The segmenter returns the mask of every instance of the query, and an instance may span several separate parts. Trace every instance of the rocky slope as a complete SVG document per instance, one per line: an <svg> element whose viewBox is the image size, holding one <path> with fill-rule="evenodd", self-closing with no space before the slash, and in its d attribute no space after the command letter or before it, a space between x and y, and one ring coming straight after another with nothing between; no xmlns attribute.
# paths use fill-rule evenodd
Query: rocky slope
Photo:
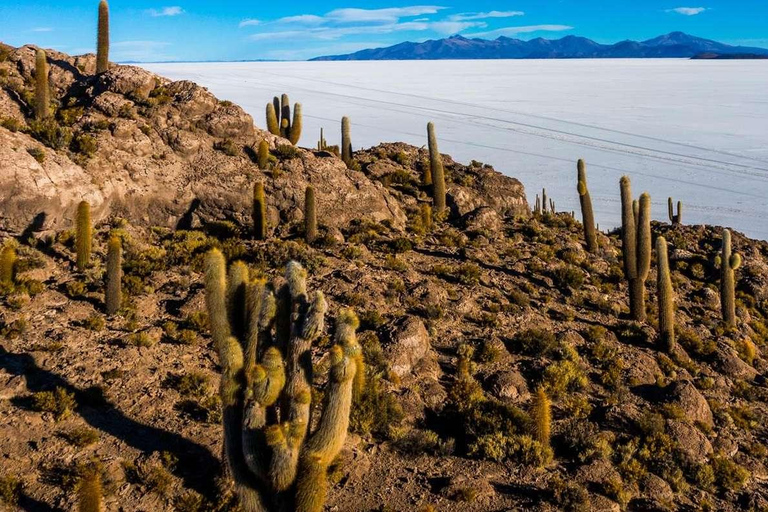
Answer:
<svg viewBox="0 0 768 512"><path fill-rule="evenodd" d="M738 329L725 333L720 326L718 276L712 260L720 245L720 228L654 224L653 232L668 239L677 304L678 346L668 354L657 345L655 263L648 281L648 324L627 321L627 288L621 268L620 242L615 233L599 233L599 252L585 252L581 227L569 214L530 214L521 184L475 162L466 166L445 157L451 214L431 227L417 213L428 197L420 179L428 158L425 149L390 143L354 153L362 171L350 171L332 154L278 149L285 142L259 131L238 107L221 103L193 83L169 83L134 67L117 67L97 78L86 75L93 59L53 55L52 80L58 102L83 107L82 115L69 125L74 135L92 134L98 146L86 159L77 146L45 149L41 163L27 149L43 145L27 133L30 47L5 52L0 117L17 119L0 127L0 218L7 243L17 243L20 260L16 282L0 295L0 508L35 510L72 510L79 473L95 459L104 475L107 510L235 510L229 486L220 473L221 428L216 388L219 370L203 312L202 255L214 245L269 278L277 277L289 259L297 260L310 270L310 287L327 293L331 316L342 307L354 307L361 319L360 337L369 367L369 385L354 410L350 438L334 470L328 510L473 510L765 510L768 506L767 347L768 330L768 244L734 236L734 245L746 262L738 272ZM124 239L126 301L118 316L103 315L104 240L110 232ZM84 196L95 204L98 216L92 268L79 273L74 266L71 211ZM265 181L273 230L267 242L250 240L250 186L256 179ZM552 398L552 451L532 440L532 396L541 385ZM321 236L312 246L302 242L300 223L305 183L318 189ZM260 172L245 150L266 137L281 172ZM320 389L328 342L314 348ZM228 139L239 150L226 153L212 147ZM105 128L88 132L89 119Z"/></svg>

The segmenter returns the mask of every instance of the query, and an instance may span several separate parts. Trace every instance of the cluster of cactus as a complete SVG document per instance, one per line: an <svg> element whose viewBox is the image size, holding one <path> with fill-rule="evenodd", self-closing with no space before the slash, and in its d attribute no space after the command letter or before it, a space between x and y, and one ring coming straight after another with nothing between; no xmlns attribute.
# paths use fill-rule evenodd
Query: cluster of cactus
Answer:
<svg viewBox="0 0 768 512"><path fill-rule="evenodd" d="M626 175L620 180L622 213L622 236L624 271L629 284L630 304L630 315L633 320L644 322L646 318L645 303L645 282L649 274L651 259L650 196L646 193L642 194L639 201L633 200L630 179Z"/></svg>
<svg viewBox="0 0 768 512"><path fill-rule="evenodd" d="M670 272L667 243L664 237L659 236L656 241L656 249L658 270L657 271L658 315L659 330L661 343L664 349L671 352L675 344L675 317L674 294Z"/></svg>
<svg viewBox="0 0 768 512"><path fill-rule="evenodd" d="M535 214L544 215L548 213L555 213L556 211L555 203L553 199L547 197L546 189L543 187L541 198L537 193L535 202L534 211Z"/></svg>
<svg viewBox="0 0 768 512"><path fill-rule="evenodd" d="M722 236L722 248L721 255L716 258L716 266L720 266L721 272L720 291L723 322L726 328L731 329L736 326L735 299L735 275L734 271L741 266L742 259L739 253L732 253L731 234L729 230L725 229Z"/></svg>
<svg viewBox="0 0 768 512"><path fill-rule="evenodd" d="M430 121L427 126L428 138L428 145L430 160L429 169L433 192L433 200L435 213L442 216L446 207L446 188L443 163L438 147L434 124ZM428 178L425 177L425 183Z"/></svg>
<svg viewBox="0 0 768 512"><path fill-rule="evenodd" d="M267 208L264 188L264 184L261 182L254 183L253 196L253 210L252 214L254 227L254 238L257 240L266 240L268 227L267 224Z"/></svg>
<svg viewBox="0 0 768 512"><path fill-rule="evenodd" d="M326 151L328 147L326 139L324 137L324 131L322 127L321 126L320 133L320 137L318 141L317 148L318 151Z"/></svg>
<svg viewBox="0 0 768 512"><path fill-rule="evenodd" d="M90 264L92 248L92 233L91 210L90 205L87 201L83 201L78 204L76 219L76 232L75 236L76 246L76 266L80 271L84 271Z"/></svg>
<svg viewBox="0 0 768 512"><path fill-rule="evenodd" d="M242 506L246 512L265 512L290 510L300 512L319 512L323 509L327 488L327 469L340 450L346 438L353 395L361 390L364 383L364 370L361 349L356 340L357 318L351 311L341 311L336 320L335 344L330 351L330 372L324 395L324 405L320 418L313 422L311 345L323 331L327 305L322 292L308 294L304 269L296 261L288 264L284 281L274 293L264 280L250 280L247 266L241 262L234 262L227 273L225 258L219 250L213 249L206 256L206 301L213 339L219 353L222 372L220 391L223 409L224 457Z"/></svg>
<svg viewBox="0 0 768 512"><path fill-rule="evenodd" d="M97 51L96 72L99 74L108 71L109 67L109 47L110 43L109 28L109 8L106 0L101 0L98 11L98 24L97 47Z"/></svg>
<svg viewBox="0 0 768 512"><path fill-rule="evenodd" d="M122 244L121 239L117 236L112 235L108 241L105 298L106 314L113 315L119 311L122 301Z"/></svg>
<svg viewBox="0 0 768 512"><path fill-rule="evenodd" d="M351 167L353 163L351 136L351 123L348 117L344 116L342 119L342 125L341 129L342 133L341 150L341 157L343 162L349 167Z"/></svg>
<svg viewBox="0 0 768 512"><path fill-rule="evenodd" d="M682 201L677 201L677 214L674 213L674 205L673 200L670 196L668 199L668 213L670 222L674 225L680 225L682 222Z"/></svg>
<svg viewBox="0 0 768 512"><path fill-rule="evenodd" d="M598 246L596 233L594 216L592 202L587 183L586 170L586 165L584 160L579 159L577 165L577 188L580 199L580 203L582 214L582 221L586 244L588 252L594 253L598 250Z"/></svg>
<svg viewBox="0 0 768 512"><path fill-rule="evenodd" d="M39 48L36 52L35 79L35 118L38 120L43 120L50 117L50 96L47 57L45 51Z"/></svg>
<svg viewBox="0 0 768 512"><path fill-rule="evenodd" d="M289 98L287 94L283 94L281 98L275 97L272 103L268 103L266 107L266 119L268 131L274 135L280 136L287 139L294 145L298 144L301 137L303 121L301 104L296 103L293 108L293 115L291 115L291 108Z"/></svg>

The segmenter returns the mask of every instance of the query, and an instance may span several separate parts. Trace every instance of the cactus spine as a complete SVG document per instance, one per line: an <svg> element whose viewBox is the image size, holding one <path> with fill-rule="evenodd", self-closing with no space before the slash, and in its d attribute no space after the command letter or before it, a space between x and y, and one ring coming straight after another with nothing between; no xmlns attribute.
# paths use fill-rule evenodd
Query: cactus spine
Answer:
<svg viewBox="0 0 768 512"><path fill-rule="evenodd" d="M48 66L46 52L39 48L36 52L35 81L35 116L37 120L42 120L50 117L50 95L48 75Z"/></svg>
<svg viewBox="0 0 768 512"><path fill-rule="evenodd" d="M98 25L97 48L97 54L96 71L98 75L109 70L109 47L110 43L109 28L109 8L106 0L101 0L98 10Z"/></svg>
<svg viewBox="0 0 768 512"><path fill-rule="evenodd" d="M651 255L650 204L650 196L646 193L642 194L639 201L633 201L632 196L630 179L625 175L620 181L621 189L622 215L622 236L624 271L629 284L630 304L630 315L633 320L642 322L646 320L645 303L645 283L650 269Z"/></svg>
<svg viewBox="0 0 768 512"><path fill-rule="evenodd" d="M582 221L584 230L585 240L588 252L593 253L597 251L598 247L593 209L591 198L587 185L586 170L586 165L584 160L579 160L577 166L577 171L578 181L577 188L580 198L580 202L582 213Z"/></svg>
<svg viewBox="0 0 768 512"><path fill-rule="evenodd" d="M342 149L341 147L342 155L342 159L345 164L350 167L352 160L351 127L350 118L346 117L342 117Z"/></svg>
<svg viewBox="0 0 768 512"><path fill-rule="evenodd" d="M535 439L543 445L549 447L550 443L551 415L551 402L544 388L540 386L536 393L534 404L533 416L534 422Z"/></svg>
<svg viewBox="0 0 768 512"><path fill-rule="evenodd" d="M117 313L121 306L122 298L122 290L121 286L122 272L122 244L120 238L116 236L112 236L108 243L106 281L106 292L105 296L106 312L109 316Z"/></svg>
<svg viewBox="0 0 768 512"><path fill-rule="evenodd" d="M268 103L266 106L266 118L267 128L270 133L279 137L280 133L280 125L274 103Z"/></svg>
<svg viewBox="0 0 768 512"><path fill-rule="evenodd" d="M251 281L244 265L234 272L237 286L245 292L227 301L232 284L227 282L226 263L220 251L214 248L206 257L206 300L214 343L218 349L222 368L221 395L223 406L224 456L245 512L276 512L286 510L301 512L322 512L327 486L327 469L340 450L346 437L357 371L362 371L361 349L355 338L357 319L351 312L342 312L337 319L335 343L330 352L331 367L321 416L317 422L311 421L311 375L306 363L314 340L323 332L327 305L321 291L308 295L305 270L296 262L288 263L285 282L275 294L260 280ZM239 326L232 323L241 318Z"/></svg>
<svg viewBox="0 0 768 512"><path fill-rule="evenodd" d="M433 190L433 196L434 208L437 214L441 215L444 211L446 207L446 190L443 163L442 158L439 152L434 125L431 121L427 126L428 136L428 145L430 157L430 167Z"/></svg>
<svg viewBox="0 0 768 512"><path fill-rule="evenodd" d="M259 144L258 148L257 157L258 165L259 169L264 170L268 169L269 163L269 145L266 140L262 140Z"/></svg>
<svg viewBox="0 0 768 512"><path fill-rule="evenodd" d="M721 268L721 284L720 288L721 300L721 307L724 325L729 329L735 328L736 324L735 301L735 275L734 271L741 266L742 259L739 253L732 253L731 234L727 229L723 231L722 244L722 251L717 263Z"/></svg>
<svg viewBox="0 0 768 512"><path fill-rule="evenodd" d="M673 200L670 196L668 199L668 210L669 218L670 222L674 225L678 225L682 223L682 201L677 201L677 214L674 213L674 207Z"/></svg>
<svg viewBox="0 0 768 512"><path fill-rule="evenodd" d="M78 269L82 271L86 269L90 263L92 247L92 229L90 204L86 201L82 201L78 206L76 224L76 264Z"/></svg>
<svg viewBox="0 0 768 512"><path fill-rule="evenodd" d="M253 210L254 234L256 240L266 240L267 236L267 217L264 185L261 181L254 184L253 197Z"/></svg>
<svg viewBox="0 0 768 512"><path fill-rule="evenodd" d="M671 351L675 344L675 327L674 294L670 273L667 243L664 237L659 236L656 241L656 248L658 267L657 280L659 319L659 330L662 344L666 351Z"/></svg>
<svg viewBox="0 0 768 512"><path fill-rule="evenodd" d="M305 222L305 238L307 243L309 244L313 243L317 236L317 224L316 207L314 190L312 186L307 186L305 193L305 206L304 210Z"/></svg>
<svg viewBox="0 0 768 512"><path fill-rule="evenodd" d="M296 103L294 107L293 116L293 120L290 126L288 136L290 142L294 145L298 144L301 137L302 129L303 125L302 120L302 111L301 104Z"/></svg>
<svg viewBox="0 0 768 512"><path fill-rule="evenodd" d="M102 488L100 472L98 468L90 468L82 478L79 484L78 491L78 512L102 512Z"/></svg>
<svg viewBox="0 0 768 512"><path fill-rule="evenodd" d="M15 276L15 270L17 258L15 248L10 244L6 244L0 252L0 284L9 286L14 284Z"/></svg>

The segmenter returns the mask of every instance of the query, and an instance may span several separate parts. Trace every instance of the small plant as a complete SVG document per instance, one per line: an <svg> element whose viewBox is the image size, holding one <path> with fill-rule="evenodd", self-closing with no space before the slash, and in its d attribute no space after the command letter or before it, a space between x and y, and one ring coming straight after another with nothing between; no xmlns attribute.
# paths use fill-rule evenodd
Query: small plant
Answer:
<svg viewBox="0 0 768 512"><path fill-rule="evenodd" d="M223 139L225 140L214 142L214 149L222 152L227 155L232 157L237 156L240 152L240 148L233 140L229 139Z"/></svg>
<svg viewBox="0 0 768 512"><path fill-rule="evenodd" d="M125 339L127 343L134 346L147 348L155 345L156 341L147 331L141 331L143 332L134 333L130 335Z"/></svg>
<svg viewBox="0 0 768 512"><path fill-rule="evenodd" d="M682 210L683 208L681 200L677 202L677 214L675 214L673 199L670 196L668 199L668 213L670 222L674 225L680 225L682 222Z"/></svg>
<svg viewBox="0 0 768 512"><path fill-rule="evenodd" d="M48 412L53 414L56 421L61 421L69 417L77 405L74 394L61 387L57 387L54 391L44 391L35 393L32 398L34 407L38 412Z"/></svg>
<svg viewBox="0 0 768 512"><path fill-rule="evenodd" d="M0 502L12 507L18 504L20 498L23 485L21 481L16 477L7 473L6 475L0 476Z"/></svg>
<svg viewBox="0 0 768 512"><path fill-rule="evenodd" d="M540 386L536 393L532 415L534 424L535 439L544 446L550 446L551 414L551 402L544 388Z"/></svg>
<svg viewBox="0 0 768 512"><path fill-rule="evenodd" d="M100 436L97 430L86 428L77 428L63 434L64 439L72 445L81 448L91 445L99 441Z"/></svg>
<svg viewBox="0 0 768 512"><path fill-rule="evenodd" d="M15 278L17 262L17 257L15 248L11 243L6 243L0 252L0 284L7 288L12 288L15 282Z"/></svg>
<svg viewBox="0 0 768 512"><path fill-rule="evenodd" d="M44 163L46 156L46 154L43 148L36 146L32 146L34 147L27 148L27 152L40 164Z"/></svg>

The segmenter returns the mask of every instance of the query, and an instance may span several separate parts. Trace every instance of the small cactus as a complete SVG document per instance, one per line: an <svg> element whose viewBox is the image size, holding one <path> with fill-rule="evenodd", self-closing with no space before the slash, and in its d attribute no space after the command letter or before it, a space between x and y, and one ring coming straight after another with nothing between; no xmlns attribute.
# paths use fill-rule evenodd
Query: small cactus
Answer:
<svg viewBox="0 0 768 512"><path fill-rule="evenodd" d="M673 200L670 196L668 199L668 210L669 218L670 222L674 225L680 225L682 222L682 201L677 201L677 214L674 213L674 205Z"/></svg>
<svg viewBox="0 0 768 512"><path fill-rule="evenodd" d="M256 240L266 240L267 236L267 219L264 185L261 181L254 184L253 195L253 210L254 236Z"/></svg>
<svg viewBox="0 0 768 512"><path fill-rule="evenodd" d="M534 431L536 441L547 447L551 446L550 445L551 415L551 401L543 387L538 387L535 397L533 409Z"/></svg>
<svg viewBox="0 0 768 512"><path fill-rule="evenodd" d="M92 233L91 210L90 205L87 201L83 201L78 204L76 223L76 266L81 272L89 266L91 257L92 245Z"/></svg>
<svg viewBox="0 0 768 512"><path fill-rule="evenodd" d="M675 344L675 328L674 293L670 273L667 243L664 237L659 236L656 241L656 249L658 269L657 276L657 280L659 319L659 329L662 346L668 351L672 351Z"/></svg>
<svg viewBox="0 0 768 512"><path fill-rule="evenodd" d="M48 66L46 52L39 48L36 53L35 80L35 116L37 120L42 120L50 117L50 95L48 75Z"/></svg>
<svg viewBox="0 0 768 512"><path fill-rule="evenodd" d="M629 284L631 318L636 321L644 322L646 318L645 303L645 282L649 274L651 258L650 201L650 196L646 193L642 194L639 201L632 199L631 184L629 177L625 176L620 180L622 211L622 236L624 271Z"/></svg>
<svg viewBox="0 0 768 512"><path fill-rule="evenodd" d="M584 230L585 240L588 252L593 253L597 251L598 247L593 209L591 198L587 184L586 171L586 165L584 160L579 160L577 166L577 188L580 199L580 203L582 212L582 221Z"/></svg>
<svg viewBox="0 0 768 512"><path fill-rule="evenodd" d="M0 252L0 284L7 285L13 285L15 280L15 272L17 257L15 249L13 245L9 243L7 243Z"/></svg>
<svg viewBox="0 0 768 512"><path fill-rule="evenodd" d="M326 151L328 146L327 147L327 142L325 138L324 137L324 131L322 127L321 126L320 133L320 139L319 139L317 147L318 151Z"/></svg>
<svg viewBox="0 0 768 512"><path fill-rule="evenodd" d="M717 258L716 263L721 269L721 280L720 284L721 306L723 321L726 328L731 329L735 328L736 324L735 299L735 271L742 265L742 259L739 253L732 253L731 232L725 228L722 238L722 250L721 255Z"/></svg>
<svg viewBox="0 0 768 512"><path fill-rule="evenodd" d="M121 284L122 276L122 244L120 238L116 236L112 236L108 242L105 298L106 312L109 315L115 315L120 309L122 301L122 288Z"/></svg>
<svg viewBox="0 0 768 512"><path fill-rule="evenodd" d="M307 186L305 193L305 205L304 209L305 225L305 238L307 243L309 244L313 243L317 236L317 221L315 197L313 186Z"/></svg>
<svg viewBox="0 0 768 512"><path fill-rule="evenodd" d="M351 132L351 126L350 119L346 116L342 118L342 141L341 154L342 160L349 168L352 164L352 155Z"/></svg>
<svg viewBox="0 0 768 512"><path fill-rule="evenodd" d="M446 207L446 189L444 171L442 157L439 152L434 124L430 122L427 127L428 135L428 145L430 157L430 164L433 192L433 198L435 213L442 215Z"/></svg>
<svg viewBox="0 0 768 512"><path fill-rule="evenodd" d="M433 227L433 213L431 205L426 203L422 203L420 207L421 224L424 230L427 232L431 231Z"/></svg>
<svg viewBox="0 0 768 512"><path fill-rule="evenodd" d="M270 133L279 137L280 133L280 123L278 119L277 114L278 110L275 109L274 103L267 103L266 108L266 118L267 128Z"/></svg>
<svg viewBox="0 0 768 512"><path fill-rule="evenodd" d="M259 169L264 170L268 169L269 165L269 155L270 157L269 145L266 140L262 140L259 144L258 148L257 157L258 165Z"/></svg>
<svg viewBox="0 0 768 512"><path fill-rule="evenodd" d="M102 512L102 487L100 471L98 467L94 467L88 469L81 479L78 486L78 512Z"/></svg>
<svg viewBox="0 0 768 512"><path fill-rule="evenodd" d="M106 0L101 0L98 10L98 25L97 48L97 55L96 70L97 74L103 73L109 70L109 48L110 44L109 25L109 8Z"/></svg>

